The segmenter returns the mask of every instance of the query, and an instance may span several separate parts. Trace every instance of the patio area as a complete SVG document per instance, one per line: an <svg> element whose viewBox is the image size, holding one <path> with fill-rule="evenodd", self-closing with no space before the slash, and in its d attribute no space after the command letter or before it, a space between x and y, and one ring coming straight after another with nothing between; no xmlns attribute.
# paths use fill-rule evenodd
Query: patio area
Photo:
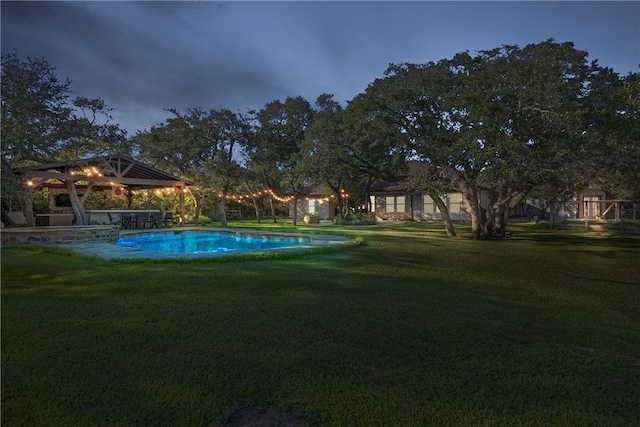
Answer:
<svg viewBox="0 0 640 427"><path fill-rule="evenodd" d="M29 227L34 226L111 225L118 225L124 228L141 228L166 226L172 224L174 211L179 223L183 224L185 220L185 192L191 182L146 164L121 155L110 156L64 162L49 163L15 169L14 173L21 176L28 191L32 193L46 189L49 207L45 210L41 206L39 212L34 212L33 200L29 200L22 209L23 213L17 221L13 220L9 224L19 225L23 221ZM178 209L172 209L168 212L148 204L143 209L132 207L133 193L140 190L171 191L179 196ZM111 193L121 201L111 206L103 204L99 209L82 209L89 194L96 193Z"/></svg>

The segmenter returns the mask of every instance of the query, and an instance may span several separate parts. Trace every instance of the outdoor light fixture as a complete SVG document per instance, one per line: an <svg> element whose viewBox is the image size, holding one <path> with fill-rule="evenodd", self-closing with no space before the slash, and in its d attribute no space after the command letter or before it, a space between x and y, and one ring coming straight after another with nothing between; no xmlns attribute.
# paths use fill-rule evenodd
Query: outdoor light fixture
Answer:
<svg viewBox="0 0 640 427"><path fill-rule="evenodd" d="M103 176L102 172L96 167L95 166L91 167L83 168L82 172L85 176L90 177L94 176L101 177Z"/></svg>

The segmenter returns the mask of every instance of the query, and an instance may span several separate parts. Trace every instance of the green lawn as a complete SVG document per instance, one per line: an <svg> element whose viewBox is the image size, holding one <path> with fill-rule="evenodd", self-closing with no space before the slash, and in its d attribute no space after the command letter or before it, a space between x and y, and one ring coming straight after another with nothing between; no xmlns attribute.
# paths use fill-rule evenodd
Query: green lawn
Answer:
<svg viewBox="0 0 640 427"><path fill-rule="evenodd" d="M640 415L640 236L546 230L543 225L515 224L507 241L470 241L463 236L469 230L459 226L460 238L447 239L440 225L412 224L370 228L302 227L262 224L262 228L339 233L365 239L363 244L340 251L281 259L243 259L233 262L111 262L52 249L12 248L2 250L2 426L127 426L131 425L220 426L239 408L251 403L320 426L526 425L637 426ZM249 221L231 225L258 226Z"/></svg>

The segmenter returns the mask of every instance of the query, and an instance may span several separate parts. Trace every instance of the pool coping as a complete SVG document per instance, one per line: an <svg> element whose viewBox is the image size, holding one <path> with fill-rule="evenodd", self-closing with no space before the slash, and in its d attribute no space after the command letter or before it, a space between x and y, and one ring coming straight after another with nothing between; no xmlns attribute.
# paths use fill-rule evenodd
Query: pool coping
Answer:
<svg viewBox="0 0 640 427"><path fill-rule="evenodd" d="M123 236L165 233L170 234L186 232L219 232L240 235L263 235L308 238L308 243L271 249L223 252L219 253L203 253L195 254L167 252L146 251L134 248L118 246L112 243L93 242L67 243L58 244L58 246L86 255L97 256L107 260L120 259L192 259L226 257L252 253L298 251L331 245L343 244L352 240L344 236L298 233L274 232L244 228L183 227L175 228L144 230L120 230L118 235Z"/></svg>

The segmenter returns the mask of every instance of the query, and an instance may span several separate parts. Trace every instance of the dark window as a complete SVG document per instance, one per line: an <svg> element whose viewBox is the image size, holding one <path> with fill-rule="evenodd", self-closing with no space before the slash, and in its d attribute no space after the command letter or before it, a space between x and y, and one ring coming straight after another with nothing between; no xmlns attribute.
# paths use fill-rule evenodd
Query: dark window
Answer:
<svg viewBox="0 0 640 427"><path fill-rule="evenodd" d="M70 196L67 194L60 194L55 196L55 206L58 207L72 207ZM82 197L82 194L77 196Z"/></svg>

